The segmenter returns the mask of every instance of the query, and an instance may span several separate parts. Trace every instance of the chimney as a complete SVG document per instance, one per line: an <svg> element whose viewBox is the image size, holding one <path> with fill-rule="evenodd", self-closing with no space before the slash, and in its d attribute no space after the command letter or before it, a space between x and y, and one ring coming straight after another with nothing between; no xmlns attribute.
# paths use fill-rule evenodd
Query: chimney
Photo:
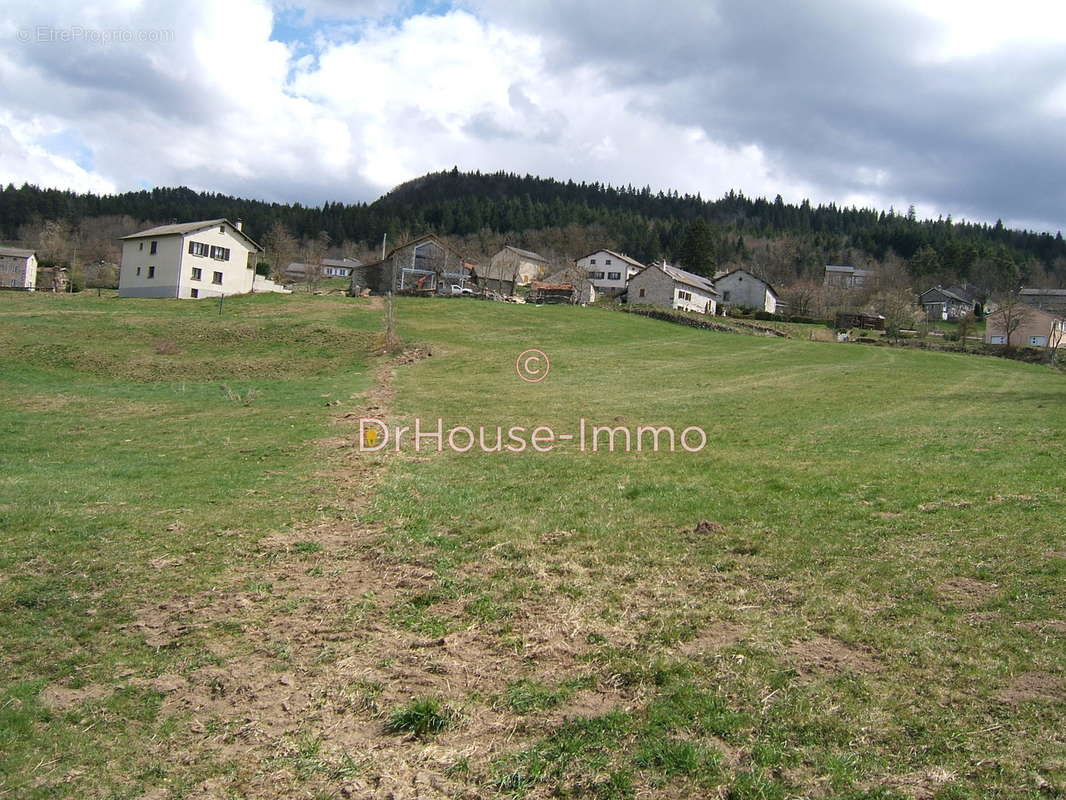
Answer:
<svg viewBox="0 0 1066 800"><path fill-rule="evenodd" d="M243 220L239 218L235 222L234 226L237 231L243 231Z"/></svg>

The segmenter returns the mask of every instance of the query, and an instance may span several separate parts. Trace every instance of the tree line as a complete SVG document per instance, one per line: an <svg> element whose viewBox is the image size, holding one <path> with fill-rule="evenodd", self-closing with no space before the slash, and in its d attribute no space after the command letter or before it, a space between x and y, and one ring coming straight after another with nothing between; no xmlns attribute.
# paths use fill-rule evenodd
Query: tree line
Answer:
<svg viewBox="0 0 1066 800"><path fill-rule="evenodd" d="M1061 235L1007 228L1000 221L994 224L918 219L913 208L901 213L827 204L785 203L782 198L751 198L732 190L716 200L650 188L567 181L508 173L461 172L455 169L427 175L399 186L371 204L330 202L317 207L260 201L179 187L100 195L9 184L0 191L0 238L35 246L34 236L49 222L60 223L96 257L117 256L113 235L153 224L223 217L244 219L248 234L289 253L302 252L301 243L332 243L331 250L372 258L385 235L391 244L430 231L466 246L474 259L492 255L484 250L501 242L543 250L561 262L605 245L645 262L664 257L702 275L742 265L782 284L819 280L827 262L898 270L918 285L967 281L993 292L1029 285L1062 285L1066 280L1066 243Z"/></svg>

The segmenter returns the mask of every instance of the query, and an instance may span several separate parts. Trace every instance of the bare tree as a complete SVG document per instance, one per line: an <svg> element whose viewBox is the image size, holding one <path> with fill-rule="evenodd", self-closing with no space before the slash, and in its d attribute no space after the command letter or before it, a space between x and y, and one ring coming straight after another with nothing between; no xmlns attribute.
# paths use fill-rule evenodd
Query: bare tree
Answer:
<svg viewBox="0 0 1066 800"><path fill-rule="evenodd" d="M958 334L960 343L964 350L967 346L967 341L974 333L976 329L976 317L972 312L961 316L958 320Z"/></svg>
<svg viewBox="0 0 1066 800"><path fill-rule="evenodd" d="M304 279L308 292L312 292L322 278L323 272L321 261L328 251L331 240L329 234L323 231L314 238L304 242L303 250L304 270Z"/></svg>
<svg viewBox="0 0 1066 800"><path fill-rule="evenodd" d="M299 250L299 245L286 226L279 221L273 224L264 238L264 244L266 252L272 266L272 278L277 281L283 280L286 275L285 271L289 264L294 261Z"/></svg>
<svg viewBox="0 0 1066 800"><path fill-rule="evenodd" d="M1018 329L1030 317L1030 307L1025 304L1017 294L1010 293L1001 295L997 299L997 310L993 313L999 316L1002 322L1005 335L1005 346L1010 349L1013 345L1012 336Z"/></svg>

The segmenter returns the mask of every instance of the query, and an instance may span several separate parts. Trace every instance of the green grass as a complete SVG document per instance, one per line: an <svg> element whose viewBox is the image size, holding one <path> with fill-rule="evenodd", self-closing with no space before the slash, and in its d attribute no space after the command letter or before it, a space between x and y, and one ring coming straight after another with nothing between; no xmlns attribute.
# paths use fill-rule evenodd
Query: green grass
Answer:
<svg viewBox="0 0 1066 800"><path fill-rule="evenodd" d="M121 672L164 672L175 658L165 650L155 653L124 628L138 606L203 586L253 549L260 537L316 518L324 501L315 440L327 435L332 398L351 403L369 384L368 342L380 323L362 304L261 296L227 300L221 316L215 304L106 298L4 294L0 310L0 500L0 603L4 645L0 658L0 786L21 796L45 796L46 789L27 789L27 780L89 767L96 790L136 793L123 771L103 767L112 758L136 764L155 723L158 696L150 692L110 701L109 724L88 726L82 714L55 712L41 704L37 694L46 684L116 683Z"/></svg>
<svg viewBox="0 0 1066 800"><path fill-rule="evenodd" d="M397 368L389 423L534 427L572 434L580 424L702 426L710 442L703 452L582 452L566 443L550 453L405 453L378 457L373 494L357 514L376 531L390 564L414 564L428 577L384 598L357 592L343 603L353 650L382 630L397 642L382 664L424 663L435 688L412 701L405 682L358 671L344 685L353 718L369 720L394 749L408 732L442 747L439 774L482 794L618 798L654 795L745 798L906 796L1036 798L1066 791L1066 709L1061 698L1004 702L1000 693L1027 671L1064 677L1064 635L1035 625L1066 619L1063 458L1066 442L1066 377L1045 367L973 356L706 332L602 309L402 298L397 305L402 337L432 349L432 358ZM222 316L205 304L3 295L0 343L11 356L0 369L0 605L4 642L0 704L0 787L17 796L138 796L165 775L172 786L192 787L187 769L154 760L144 743L181 732L182 720L159 715L159 694L129 686L64 712L47 709L39 694L46 685L115 685L123 673L188 672L200 665L185 648L152 649L124 626L142 604L221 584L268 532L293 531L284 559L297 574L327 578L343 566L312 534L316 520L348 518L345 489L331 484L318 441L328 435L334 400L352 408L370 380L369 350L381 320L360 300L302 295L228 299ZM307 736L280 743L272 769L284 770L290 793L332 792L379 769L372 749L338 753L329 730L308 724ZM282 613L303 614L302 598L271 579L252 578L239 589ZM532 346L548 352L553 368L543 383L526 384L513 373L516 354ZM478 691L456 692L463 669L504 658L512 671ZM222 624L212 635L266 651L286 670L300 654ZM566 645L571 658L536 655L546 629ZM438 652L459 659L464 636L480 642L474 663L437 662ZM959 578L971 581L971 597L948 591ZM315 664L330 665L340 657L324 646Z"/></svg>

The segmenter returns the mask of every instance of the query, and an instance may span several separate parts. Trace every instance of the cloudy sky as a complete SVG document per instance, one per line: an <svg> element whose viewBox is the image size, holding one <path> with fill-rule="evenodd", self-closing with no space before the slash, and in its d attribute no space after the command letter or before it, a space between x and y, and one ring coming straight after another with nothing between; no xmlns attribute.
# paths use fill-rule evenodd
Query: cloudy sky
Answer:
<svg viewBox="0 0 1066 800"><path fill-rule="evenodd" d="M105 192L175 184L257 198L308 203L371 200L395 184L429 171L450 168L510 171L720 195L732 187L750 194L901 209L913 203L924 217L944 214L1056 231L1066 225L1066 4L1044 0L808 0L453 0L182 0L50 0L6 0L0 8L0 180Z"/></svg>

